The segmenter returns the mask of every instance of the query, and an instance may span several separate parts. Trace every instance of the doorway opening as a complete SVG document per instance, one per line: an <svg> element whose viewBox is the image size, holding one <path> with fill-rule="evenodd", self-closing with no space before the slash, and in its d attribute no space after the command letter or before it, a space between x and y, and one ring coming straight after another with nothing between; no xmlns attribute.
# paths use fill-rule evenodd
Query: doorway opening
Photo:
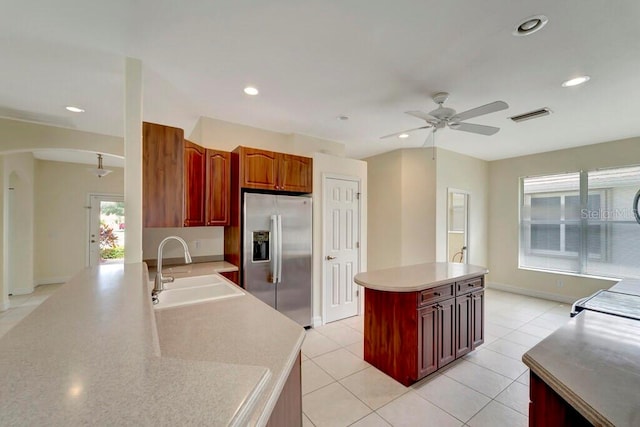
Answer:
<svg viewBox="0 0 640 427"><path fill-rule="evenodd" d="M111 263L124 263L125 232L125 213L124 196L118 195L90 194L88 250L87 265L92 266Z"/></svg>
<svg viewBox="0 0 640 427"><path fill-rule="evenodd" d="M468 263L468 250L469 252L468 230L469 194L464 191L452 189L448 189L447 214L447 262Z"/></svg>

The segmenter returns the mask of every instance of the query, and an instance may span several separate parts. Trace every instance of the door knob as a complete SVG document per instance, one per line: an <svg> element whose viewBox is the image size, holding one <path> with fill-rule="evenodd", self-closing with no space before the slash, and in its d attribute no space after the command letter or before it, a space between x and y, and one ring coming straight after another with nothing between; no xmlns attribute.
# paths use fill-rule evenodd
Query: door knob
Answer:
<svg viewBox="0 0 640 427"><path fill-rule="evenodd" d="M326 260L333 260L337 258L335 256L327 255L326 258Z"/></svg>
<svg viewBox="0 0 640 427"><path fill-rule="evenodd" d="M93 243L96 243L96 240L92 240L89 242Z"/></svg>

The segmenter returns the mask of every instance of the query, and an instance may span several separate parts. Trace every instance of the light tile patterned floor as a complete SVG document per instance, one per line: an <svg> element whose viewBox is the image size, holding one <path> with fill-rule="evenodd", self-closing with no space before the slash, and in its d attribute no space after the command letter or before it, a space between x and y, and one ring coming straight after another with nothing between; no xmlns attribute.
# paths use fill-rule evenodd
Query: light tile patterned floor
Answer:
<svg viewBox="0 0 640 427"><path fill-rule="evenodd" d="M343 426L373 427L380 426L474 426L508 427L527 426L529 373L521 359L522 353L568 321L569 305L488 289L485 298L486 329L485 342L480 348L437 373L409 387L405 387L367 363L363 359L363 316L357 316L308 331L303 347L302 380L304 427ZM11 309L0 313L0 337L26 316L62 285L39 285L32 294L10 297Z"/></svg>
<svg viewBox="0 0 640 427"><path fill-rule="evenodd" d="M362 426L476 426L507 427L528 426L529 372L520 359L528 349L569 320L570 305L488 289L486 293L485 344L460 360L454 362L441 371L409 387L405 387L362 360L363 356L363 316L357 316L309 330L303 348L302 375L304 426Z"/></svg>

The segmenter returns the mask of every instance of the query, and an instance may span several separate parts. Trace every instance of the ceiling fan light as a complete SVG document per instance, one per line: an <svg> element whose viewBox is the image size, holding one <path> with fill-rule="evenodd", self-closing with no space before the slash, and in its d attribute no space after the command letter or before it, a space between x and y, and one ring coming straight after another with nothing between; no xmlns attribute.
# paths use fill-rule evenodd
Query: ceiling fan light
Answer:
<svg viewBox="0 0 640 427"><path fill-rule="evenodd" d="M399 135L398 134L398 138L403 139L405 139L409 137L409 134L405 133L403 133Z"/></svg>
<svg viewBox="0 0 640 427"><path fill-rule="evenodd" d="M88 171L93 174L100 178L104 177L112 172L112 170L108 170L103 168L103 164L102 162L103 158L101 154L97 154L98 160L98 167L96 168L89 168Z"/></svg>

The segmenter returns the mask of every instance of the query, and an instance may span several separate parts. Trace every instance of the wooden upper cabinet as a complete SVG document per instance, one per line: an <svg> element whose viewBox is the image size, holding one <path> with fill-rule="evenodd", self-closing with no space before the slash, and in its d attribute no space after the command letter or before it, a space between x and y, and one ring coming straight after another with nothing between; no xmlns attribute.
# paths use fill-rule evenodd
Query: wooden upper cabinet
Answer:
<svg viewBox="0 0 640 427"><path fill-rule="evenodd" d="M231 156L229 152L207 149L206 154L206 225L213 226L222 226L229 225L230 215Z"/></svg>
<svg viewBox="0 0 640 427"><path fill-rule="evenodd" d="M205 214L205 204L206 166L207 161L206 150L202 147L189 141L185 140L184 147L184 226L204 226L206 221Z"/></svg>
<svg viewBox="0 0 640 427"><path fill-rule="evenodd" d="M246 188L303 193L312 193L312 162L311 158L246 147L238 147L234 152L238 153L240 158L240 188Z"/></svg>
<svg viewBox="0 0 640 427"><path fill-rule="evenodd" d="M240 156L241 170L240 183L242 188L250 188L270 190L277 190L278 182L278 157L277 153L265 150L244 147L240 147Z"/></svg>
<svg viewBox="0 0 640 427"><path fill-rule="evenodd" d="M287 154L281 154L279 171L280 183L280 190L287 191L307 193L312 193L312 159L307 157L298 156Z"/></svg>
<svg viewBox="0 0 640 427"><path fill-rule="evenodd" d="M182 129L167 126L144 122L143 127L143 227L181 227L183 223L183 209L184 195L183 191L184 173L184 134Z"/></svg>

